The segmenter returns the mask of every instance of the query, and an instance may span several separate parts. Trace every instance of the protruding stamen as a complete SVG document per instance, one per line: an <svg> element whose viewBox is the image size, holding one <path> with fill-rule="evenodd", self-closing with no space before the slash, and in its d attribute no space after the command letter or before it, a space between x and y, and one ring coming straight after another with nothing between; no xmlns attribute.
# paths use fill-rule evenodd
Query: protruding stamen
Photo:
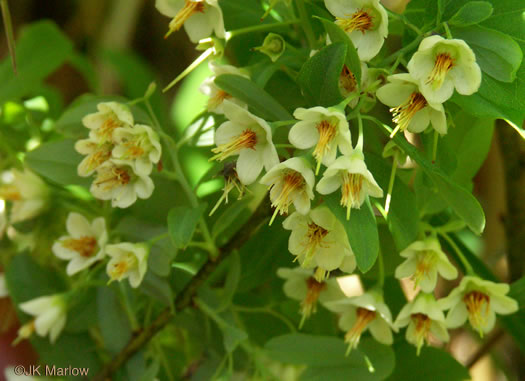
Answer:
<svg viewBox="0 0 525 381"><path fill-rule="evenodd" d="M214 110L218 108L224 101L225 100L231 98L232 96L226 92L222 90L218 90L216 94L209 98L207 105L208 110Z"/></svg>
<svg viewBox="0 0 525 381"><path fill-rule="evenodd" d="M118 167L114 167L100 172L95 181L95 185L105 185L105 191L108 191L116 187L126 185L131 181L131 177L127 170Z"/></svg>
<svg viewBox="0 0 525 381"><path fill-rule="evenodd" d="M315 149L313 155L316 159L318 163L316 170L316 176L319 170L322 159L329 149L330 144L336 136L337 132L337 128L336 124L331 122L327 120L322 120L316 127L319 134L319 139Z"/></svg>
<svg viewBox="0 0 525 381"><path fill-rule="evenodd" d="M318 225L313 222L308 224L307 241L305 245L305 257L303 265L307 266L315 253L320 247L323 247L323 241L326 236L329 232L329 231Z"/></svg>
<svg viewBox="0 0 525 381"><path fill-rule="evenodd" d="M226 164L223 172L225 183L225 185L223 189L223 193L210 213L209 216L213 215L214 213L225 200L226 205L229 201L228 198L229 194L233 189L237 189L239 194L238 199L239 200L244 196L245 186L241 183L239 179L235 168L233 164Z"/></svg>
<svg viewBox="0 0 525 381"><path fill-rule="evenodd" d="M72 250L80 254L83 258L88 258L94 255L97 248L97 240L93 237L84 236L86 237L81 237L77 239L71 238L72 239L67 239L61 242L61 244L64 248Z"/></svg>
<svg viewBox="0 0 525 381"><path fill-rule="evenodd" d="M363 181L363 177L361 174L344 172L342 175L343 181L341 190L342 196L340 203L343 206L347 208L347 221L350 217L350 211L352 207L359 207L359 202L360 194L362 189Z"/></svg>
<svg viewBox="0 0 525 381"><path fill-rule="evenodd" d="M416 257L416 270L414 274L413 274L411 278L414 283L414 288L417 288L422 279L429 276L430 271L434 268L437 260L437 255L432 251L423 251L418 253Z"/></svg>
<svg viewBox="0 0 525 381"><path fill-rule="evenodd" d="M345 32L349 33L357 30L362 32L363 34L367 31L373 29L373 18L370 13L363 9L361 9L351 15L347 18L336 18L336 24L342 28Z"/></svg>
<svg viewBox="0 0 525 381"><path fill-rule="evenodd" d="M204 13L205 7L205 3L201 0L191 1L193 0L186 0L184 7L182 8L172 20L169 25L169 30L164 37L165 39L172 33L179 30L188 19L193 15L198 12Z"/></svg>
<svg viewBox="0 0 525 381"><path fill-rule="evenodd" d="M434 90L440 89L444 81L447 74L455 65L454 60L448 53L441 53L436 56L435 63L433 69L426 82L426 84L431 84Z"/></svg>
<svg viewBox="0 0 525 381"><path fill-rule="evenodd" d="M19 342L23 340L28 339L31 337L35 330L35 321L34 319L20 327L17 332L17 336L15 340L11 344L12 346L16 346Z"/></svg>
<svg viewBox="0 0 525 381"><path fill-rule="evenodd" d="M469 317L469 320L474 329L478 330L481 337L483 337L483 329L487 323L488 315L490 311L490 297L487 295L479 291L473 291L466 294L463 298L463 300L466 305Z"/></svg>
<svg viewBox="0 0 525 381"><path fill-rule="evenodd" d="M16 186L12 185L4 185L0 187L0 199L11 201L18 201L22 199L22 196L19 190Z"/></svg>
<svg viewBox="0 0 525 381"><path fill-rule="evenodd" d="M106 141L111 141L112 139L113 131L117 128L121 126L121 125L117 119L116 114L115 116L111 116L106 119L99 128L97 132L96 133Z"/></svg>
<svg viewBox="0 0 525 381"><path fill-rule="evenodd" d="M137 259L134 255L128 254L125 258L121 258L119 262L114 263L109 271L110 281L111 282L115 280L119 280L131 269L137 266Z"/></svg>
<svg viewBox="0 0 525 381"><path fill-rule="evenodd" d="M220 145L216 148L212 149L212 152L217 154L208 160L215 160L222 161L228 157L238 154L240 150L245 148L254 149L257 143L257 136L255 132L249 129L246 129L236 138L230 142L225 144Z"/></svg>
<svg viewBox="0 0 525 381"><path fill-rule="evenodd" d="M376 317L376 312L360 307L356 311L357 319L353 327L346 333L345 338L345 342L349 344L346 354L347 355L352 351L350 350L357 348L361 336L363 332L371 321L373 321Z"/></svg>
<svg viewBox="0 0 525 381"><path fill-rule="evenodd" d="M301 307L302 319L299 328L302 328L304 322L311 314L316 312L317 308L317 302L320 294L326 287L326 283L318 281L312 277L310 277L306 280L307 290L307 294L305 298L301 303Z"/></svg>
<svg viewBox="0 0 525 381"><path fill-rule="evenodd" d="M411 315L411 319L415 326L416 341L417 351L417 355L419 356L421 348L424 345L425 341L428 343L430 334L430 330L432 321L426 314L416 313Z"/></svg>
<svg viewBox="0 0 525 381"><path fill-rule="evenodd" d="M282 214L287 213L290 205L293 201L293 196L295 192L304 187L305 182L303 176L299 173L295 171L290 171L283 176L283 183L281 191L277 197L272 203L272 207L276 208L271 220L270 221L270 226L274 220L278 213L282 215ZM274 187L277 183L273 183L270 188Z"/></svg>
<svg viewBox="0 0 525 381"><path fill-rule="evenodd" d="M397 124L395 129L390 136L392 139L398 131L402 131L406 130L409 126L411 121L415 114L427 106L427 102L423 95L418 92L412 93L407 101L399 106L389 110L393 113L393 122Z"/></svg>

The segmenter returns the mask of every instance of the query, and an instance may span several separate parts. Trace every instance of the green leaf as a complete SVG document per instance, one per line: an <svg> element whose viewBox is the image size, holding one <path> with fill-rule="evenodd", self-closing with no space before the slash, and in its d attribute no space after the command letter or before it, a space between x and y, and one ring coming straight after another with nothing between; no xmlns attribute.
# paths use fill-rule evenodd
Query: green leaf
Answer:
<svg viewBox="0 0 525 381"><path fill-rule="evenodd" d="M473 50L476 55L477 62L482 70L487 74L499 81L511 83L516 79L516 74L522 62L523 54L519 45L509 36L503 33L477 25L473 25L468 27L456 28L452 28L451 31L454 37L464 40Z"/></svg>
<svg viewBox="0 0 525 381"><path fill-rule="evenodd" d="M440 381L444 380L451 381L462 381L471 379L469 371L448 353L442 350L431 347L426 347L422 348L420 355L416 356L416 348L403 341L398 343L394 346L396 359L396 366L393 374L390 376L389 381L418 381L422 380L429 381Z"/></svg>
<svg viewBox="0 0 525 381"><path fill-rule="evenodd" d="M277 361L300 365L308 365L306 372L301 376L301 380L318 381L329 380L333 381L356 380L365 381L384 380L392 371L396 362L391 348L370 339L364 339L360 342L359 347L351 352L349 356L345 356L347 346L342 339L330 336L318 336L303 334L289 334L273 338L266 343L265 349L269 357Z"/></svg>
<svg viewBox="0 0 525 381"><path fill-rule="evenodd" d="M174 297L173 292L167 279L160 277L149 271L148 271L138 289L148 296L156 299L162 303L168 306L172 306ZM170 269L169 264L166 268Z"/></svg>
<svg viewBox="0 0 525 381"><path fill-rule="evenodd" d="M464 5L448 22L450 25L459 26L468 26L472 25L477 24L485 20L491 16L493 12L493 7L489 2L485 1L471 1Z"/></svg>
<svg viewBox="0 0 525 381"><path fill-rule="evenodd" d="M186 247L192 238L198 223L202 216L207 205L201 203L198 207L194 208L184 206L172 208L168 215L168 230L174 246L181 249Z"/></svg>
<svg viewBox="0 0 525 381"><path fill-rule="evenodd" d="M115 286L111 287L99 287L97 290L97 307L98 323L105 346L110 352L114 354L119 352L127 343L131 337L132 333L128 318L122 305L121 299L115 291Z"/></svg>
<svg viewBox="0 0 525 381"><path fill-rule="evenodd" d="M379 237L375 216L368 199L359 209L352 209L350 219L346 220L346 210L340 205L338 193L334 193L323 198L327 206L343 225L347 234L352 249L355 255L358 268L364 273L370 270L376 261L379 251Z"/></svg>
<svg viewBox="0 0 525 381"><path fill-rule="evenodd" d="M62 185L80 185L88 187L91 182L91 178L84 178L77 175L77 168L83 157L75 151L74 147L75 141L71 139L64 140L54 141L43 144L36 149L27 153L25 160L26 164L36 173L55 183Z"/></svg>
<svg viewBox="0 0 525 381"><path fill-rule="evenodd" d="M348 49L346 44L342 42L336 42L323 48L306 62L303 66L299 74L298 81L304 96L311 106L322 106L326 107L333 106L339 103L343 100L339 88L339 80L346 58Z"/></svg>
<svg viewBox="0 0 525 381"><path fill-rule="evenodd" d="M215 84L224 91L236 98L246 103L252 110L255 114L266 120L272 121L285 120L289 120L293 119L289 112L269 94L250 80L241 76L229 74L224 74L215 78Z"/></svg>
<svg viewBox="0 0 525 381"><path fill-rule="evenodd" d="M321 18L319 18L321 21L332 42L343 42L347 47L346 57L345 60L345 64L350 70L355 77L358 85L362 84L361 83L361 62L358 55L357 51L353 43L345 32L332 21Z"/></svg>
<svg viewBox="0 0 525 381"><path fill-rule="evenodd" d="M43 21L32 24L24 29L16 44L17 60L17 75L13 75L13 70L9 59L5 59L0 66L0 83L2 83L0 90L0 105L8 100L17 99L32 93L36 85L42 81L51 74L65 62L72 53L72 43L55 24L49 21Z"/></svg>
<svg viewBox="0 0 525 381"><path fill-rule="evenodd" d="M237 289L239 283L241 272L241 266L240 257L238 251L234 251L229 257L228 270L223 290L222 290L220 303L217 309L218 312L222 311L230 306L234 295Z"/></svg>

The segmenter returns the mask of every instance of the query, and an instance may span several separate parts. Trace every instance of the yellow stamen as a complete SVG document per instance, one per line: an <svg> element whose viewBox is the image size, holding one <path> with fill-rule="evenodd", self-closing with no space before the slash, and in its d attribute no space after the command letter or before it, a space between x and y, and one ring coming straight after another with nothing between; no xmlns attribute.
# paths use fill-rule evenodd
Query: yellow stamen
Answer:
<svg viewBox="0 0 525 381"><path fill-rule="evenodd" d="M245 191L245 186L239 181L238 176L236 170L233 166L229 166L225 165L224 173L225 185L223 189L223 193L214 207L210 212L209 216L213 215L215 211L216 211L224 200L226 204L229 202L228 198L229 194L233 189L237 189L238 193L239 193L238 200L242 199Z"/></svg>
<svg viewBox="0 0 525 381"><path fill-rule="evenodd" d="M395 130L391 133L390 137L393 138L398 131L402 131L406 130L409 126L411 121L415 114L427 106L427 102L423 95L418 92L413 92L410 96L406 102L397 107L389 109L393 114L393 122L397 124Z"/></svg>
<svg viewBox="0 0 525 381"><path fill-rule="evenodd" d="M218 90L217 93L208 100L207 108L211 111L216 110L226 99L230 99L232 96L226 92L222 90Z"/></svg>
<svg viewBox="0 0 525 381"><path fill-rule="evenodd" d="M430 332L432 321L428 316L420 313L410 315L411 319L415 326L417 352L418 357L419 356L421 348L424 344L426 340L427 344L429 342Z"/></svg>
<svg viewBox="0 0 525 381"><path fill-rule="evenodd" d="M113 131L122 125L119 122L116 118L116 116L111 116L106 119L99 128L97 132L96 133L105 140L108 141L112 140Z"/></svg>
<svg viewBox="0 0 525 381"><path fill-rule="evenodd" d="M133 254L129 254L124 258L119 261L113 264L109 272L110 282L114 280L120 280L128 272L132 269L137 266L137 259Z"/></svg>
<svg viewBox="0 0 525 381"><path fill-rule="evenodd" d="M95 185L100 185L105 184L104 190L108 191L116 187L123 186L131 182L131 177L127 170L118 167L114 167L100 172L95 181Z"/></svg>
<svg viewBox="0 0 525 381"><path fill-rule="evenodd" d="M205 5L202 0L198 1L186 0L184 7L182 8L172 20L169 25L169 31L165 34L164 38L166 38L172 33L179 30L188 19L193 15L198 12L203 13L205 9Z"/></svg>
<svg viewBox="0 0 525 381"><path fill-rule="evenodd" d="M487 295L479 291L472 291L467 294L463 297L463 301L466 305L470 322L474 329L478 330L481 337L483 337L483 328L486 326L488 317L490 310L490 297Z"/></svg>
<svg viewBox="0 0 525 381"><path fill-rule="evenodd" d="M358 208L360 207L359 203L360 195L362 188L364 178L361 174L344 172L342 175L343 180L341 189L342 197L340 203L342 206L346 207L347 211L347 221L350 217L350 212L352 207Z"/></svg>
<svg viewBox="0 0 525 381"><path fill-rule="evenodd" d="M345 340L349 345L346 354L347 355L352 351L350 350L357 348L360 338L363 332L371 321L373 321L376 317L376 312L360 307L356 311L357 320L352 328L347 332L345 336Z"/></svg>
<svg viewBox="0 0 525 381"><path fill-rule="evenodd" d="M228 143L220 145L216 148L212 149L212 152L217 154L208 160L214 160L222 161L229 157L238 154L240 150L246 148L255 150L255 147L257 143L257 136L255 132L249 129L246 129L238 136L235 139Z"/></svg>
<svg viewBox="0 0 525 381"><path fill-rule="evenodd" d="M345 32L349 33L357 30L362 32L363 34L367 31L373 29L373 19L371 15L366 10L362 9L352 14L347 18L342 18L336 17L336 24L342 28Z"/></svg>
<svg viewBox="0 0 525 381"><path fill-rule="evenodd" d="M319 248L323 247L327 247L325 242L323 242L329 231L316 224L312 222L308 224L308 230L306 235L307 241L303 244L305 247L304 251L305 255L303 266L307 266Z"/></svg>
<svg viewBox="0 0 525 381"><path fill-rule="evenodd" d="M5 185L0 187L0 199L11 201L18 201L22 199L22 196L19 190L16 186L12 185Z"/></svg>
<svg viewBox="0 0 525 381"><path fill-rule="evenodd" d="M78 253L83 257L88 258L94 255L96 251L97 247L97 240L93 237L84 236L86 237L81 237L77 239L73 239L73 238L62 241L61 245L65 248L74 251Z"/></svg>
<svg viewBox="0 0 525 381"><path fill-rule="evenodd" d="M19 342L23 340L28 339L31 337L35 330L35 321L34 319L20 327L17 332L17 336L15 340L11 344L12 346L16 346Z"/></svg>
<svg viewBox="0 0 525 381"><path fill-rule="evenodd" d="M413 274L411 278L414 283L414 288L417 288L422 279L429 276L430 272L435 266L436 262L438 258L434 251L420 251L416 256L416 270L414 274Z"/></svg>
<svg viewBox="0 0 525 381"><path fill-rule="evenodd" d="M357 88L357 82L355 76L349 69L345 64L339 78L339 86L342 91L344 96L347 96L354 92Z"/></svg>
<svg viewBox="0 0 525 381"><path fill-rule="evenodd" d="M304 322L311 314L316 312L317 308L317 302L320 294L326 287L326 283L318 281L312 277L306 279L307 290L307 294L305 298L301 303L301 308L302 318L300 323L299 328L302 328Z"/></svg>
<svg viewBox="0 0 525 381"><path fill-rule="evenodd" d="M313 155L316 159L318 163L316 170L316 176L319 170L321 161L322 161L323 157L327 152L329 150L329 146L335 137L337 133L337 128L336 124L331 122L327 120L322 120L316 127L319 134L319 139L315 149Z"/></svg>
<svg viewBox="0 0 525 381"><path fill-rule="evenodd" d="M426 82L426 84L431 84L434 90L440 89L445 79L447 74L455 65L454 60L448 53L441 53L436 56L435 63L433 69Z"/></svg>
<svg viewBox="0 0 525 381"><path fill-rule="evenodd" d="M287 213L290 205L293 201L293 197L297 191L304 187L305 182L303 176L299 173L295 171L290 171L285 174L282 179L283 183L281 191L277 197L272 203L272 207L274 207L275 211L271 219L269 224L271 225L278 213L282 215L282 214ZM274 182L270 187L270 189L276 185Z"/></svg>

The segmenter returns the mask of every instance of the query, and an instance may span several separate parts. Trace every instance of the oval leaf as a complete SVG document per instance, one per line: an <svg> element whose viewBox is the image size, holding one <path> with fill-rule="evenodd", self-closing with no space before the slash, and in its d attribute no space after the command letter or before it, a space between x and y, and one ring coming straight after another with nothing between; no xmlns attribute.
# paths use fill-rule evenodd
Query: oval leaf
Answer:
<svg viewBox="0 0 525 381"><path fill-rule="evenodd" d="M192 238L198 223L201 218L206 207L206 204L200 204L197 208L185 207L176 207L171 210L168 215L168 230L174 246L178 248L185 248Z"/></svg>
<svg viewBox="0 0 525 381"><path fill-rule="evenodd" d="M452 16L448 23L455 26L468 26L472 25L477 24L485 20L491 16L493 12L493 7L489 2L485 1L472 1L467 3L459 9L457 13Z"/></svg>

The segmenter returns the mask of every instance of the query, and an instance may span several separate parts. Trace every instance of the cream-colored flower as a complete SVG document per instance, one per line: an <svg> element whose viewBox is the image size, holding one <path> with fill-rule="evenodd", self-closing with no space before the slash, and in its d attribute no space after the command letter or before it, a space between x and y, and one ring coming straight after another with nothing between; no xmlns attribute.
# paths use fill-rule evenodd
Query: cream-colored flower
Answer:
<svg viewBox="0 0 525 381"><path fill-rule="evenodd" d="M462 280L459 286L454 289L447 297L439 300L440 307L445 310L450 309L446 319L446 323L449 328L455 328L464 324L467 318L473 328L479 332L480 336L491 331L495 324L496 317L496 313L504 315L511 314L518 310L518 303L513 299L506 295L510 288L508 284L501 283L497 283L479 278L475 276L465 276Z"/></svg>
<svg viewBox="0 0 525 381"><path fill-rule="evenodd" d="M115 280L119 281L128 278L131 286L134 288L138 287L142 281L147 270L147 260L149 253L148 248L143 244L136 244L124 242L117 244L107 245L105 250L107 255L111 258L108 263L106 269L107 273L110 278L110 282Z"/></svg>
<svg viewBox="0 0 525 381"><path fill-rule="evenodd" d="M90 137L93 142L97 142L98 144L111 143L113 142L113 132L120 127L132 127L134 123L133 115L127 105L115 102L104 102L97 105L98 112L86 115L82 120L83 125L90 129Z"/></svg>
<svg viewBox="0 0 525 381"><path fill-rule="evenodd" d="M399 279L406 278L411 278L414 282L416 287L419 286L424 292L429 293L433 291L436 285L438 272L444 278L448 280L452 280L456 278L458 274L457 270L450 262L447 256L441 249L438 239L435 237L429 237L423 240L414 242L402 251L400 255L407 259L396 268L395 277Z"/></svg>
<svg viewBox="0 0 525 381"><path fill-rule="evenodd" d="M325 307L334 312L340 313L339 324L340 329L347 332L345 336L345 340L349 345L347 353L358 346L362 334L368 329L372 336L379 342L390 346L393 342L392 328L395 332L398 329L393 326L391 313L388 307L384 302L382 294L374 290L370 290L362 295L358 296L325 303Z"/></svg>
<svg viewBox="0 0 525 381"><path fill-rule="evenodd" d="M368 61L375 57L380 50L388 33L388 16L385 10L378 0L325 0L325 5L329 12L336 17L335 23L344 30L352 41L356 48L361 61Z"/></svg>
<svg viewBox="0 0 525 381"><path fill-rule="evenodd" d="M59 294L45 296L30 300L19 305L19 308L24 312L35 317L35 319L19 329L19 337L26 338L34 331L40 336L44 337L49 334L50 342L54 343L66 324L66 302L63 295Z"/></svg>
<svg viewBox="0 0 525 381"><path fill-rule="evenodd" d="M0 199L13 202L9 218L9 222L13 224L31 219L39 215L47 209L49 205L50 192L48 187L41 178L26 168L22 171L15 169L11 170L15 180L11 184L7 184L0 187Z"/></svg>
<svg viewBox="0 0 525 381"><path fill-rule="evenodd" d="M216 37L225 38L225 33L223 15L218 0L156 0L156 7L159 12L166 16L173 18L169 25L169 30L165 37L169 36L173 32L178 31L183 25L191 41L196 43L203 39L211 37L214 32Z"/></svg>
<svg viewBox="0 0 525 381"><path fill-rule="evenodd" d="M78 175L82 177L87 177L93 174L97 168L98 168L104 163L111 158L112 148L113 150L114 145L108 142L100 144L96 141L90 138L80 140L75 143L75 150L79 153L87 156L79 163L77 170Z"/></svg>
<svg viewBox="0 0 525 381"><path fill-rule="evenodd" d="M4 273L0 273L0 298L3 298L9 296L9 295L6 282L5 275Z"/></svg>
<svg viewBox="0 0 525 381"><path fill-rule="evenodd" d="M87 268L104 257L104 247L108 238L105 221L102 217L95 218L91 223L83 216L72 211L68 216L66 222L66 228L69 235L60 237L52 246L52 251L58 258L69 261L67 268L67 274L71 276Z"/></svg>
<svg viewBox="0 0 525 381"><path fill-rule="evenodd" d="M324 195L333 193L341 187L341 205L347 208L347 219L349 219L351 207L359 209L364 202L367 196L383 198L383 192L366 166L363 153L358 150L354 150L350 155L337 158L328 168L324 173L322 178L318 183L316 189L319 193Z"/></svg>
<svg viewBox="0 0 525 381"><path fill-rule="evenodd" d="M432 294L419 293L415 300L405 305L401 310L394 324L397 329L407 326L406 335L407 341L417 347L417 354L419 355L421 348L425 343L429 344L431 336L436 338L443 342L449 342L449 336L445 321L445 317L442 310Z"/></svg>
<svg viewBox="0 0 525 381"><path fill-rule="evenodd" d="M348 123L344 114L338 110L326 108L318 106L309 109L301 108L296 109L293 116L300 121L289 130L289 141L296 147L300 149L308 149L315 146L313 154L318 163L316 173L318 173L321 161L326 167L333 163L336 157L338 148L342 154L347 155L351 153L352 149L352 145Z"/></svg>
<svg viewBox="0 0 525 381"><path fill-rule="evenodd" d="M272 132L270 127L267 122L239 106L231 102L226 100L222 106L226 116L229 120L221 125L217 130L215 134L215 141L217 148L211 150L216 155L210 159L222 161L228 157L238 155L236 169L239 179L243 184L248 185L254 182L262 171L263 167L268 171L279 163L278 155L275 147L272 141Z"/></svg>
<svg viewBox="0 0 525 381"><path fill-rule="evenodd" d="M403 131L407 130L414 133L418 133L423 132L430 124L438 132L443 135L447 133L447 125L445 111L441 103L432 103L428 101L419 90L418 81L411 77L411 75L406 73L392 75L388 77L388 83L380 88L376 94L378 99L384 104L390 107L393 115L393 121L397 126L392 135L393 136L398 131Z"/></svg>
<svg viewBox="0 0 525 381"><path fill-rule="evenodd" d="M409 62L407 67L412 77L419 81L420 91L428 102L437 104L445 102L451 97L455 88L461 95L471 95L479 89L481 82L481 71L476 61L475 55L471 48L462 40L456 39L445 39L440 36L435 35L426 38L421 42L418 49Z"/></svg>
<svg viewBox="0 0 525 381"><path fill-rule="evenodd" d="M289 206L293 203L297 211L302 214L307 214L310 209L310 200L314 199L313 189L315 182L315 176L308 163L304 158L293 157L273 167L261 178L260 183L269 186L270 190L270 198L275 211L270 223L271 224L278 213L282 214L287 213Z"/></svg>
<svg viewBox="0 0 525 381"><path fill-rule="evenodd" d="M315 279L313 270L299 267L293 269L287 268L278 268L277 275L285 280L283 290L286 296L290 298L301 302L301 312L302 318L300 328L304 323L304 321L317 311L317 301L323 303L344 298L344 294L341 290L336 279L332 278L324 281L319 281Z"/></svg>
<svg viewBox="0 0 525 381"><path fill-rule="evenodd" d="M347 235L342 225L327 207L321 206L311 210L306 216L295 212L285 219L283 223L284 228L291 231L288 248L291 253L296 256L302 267L307 268L316 268L315 275L315 279L319 282L323 281L327 276L329 272L339 268L343 271L350 273L355 269L356 263L355 258L350 246Z"/></svg>
<svg viewBox="0 0 525 381"><path fill-rule="evenodd" d="M209 68L213 75L205 80L200 87L201 92L209 97L207 105L207 110L218 114L224 114L223 104L226 99L246 109L245 103L233 97L229 94L215 85L214 81L216 77L225 74L231 74L249 78L249 77L243 70L231 65L220 65L215 61L210 61Z"/></svg>
<svg viewBox="0 0 525 381"><path fill-rule="evenodd" d="M112 159L106 162L96 170L97 175L91 186L90 190L94 197L103 200L112 200L112 207L126 208L136 202L137 198L146 199L150 197L154 189L154 184L150 177L141 175L135 173L129 163L125 161Z"/></svg>
<svg viewBox="0 0 525 381"><path fill-rule="evenodd" d="M147 176L153 171L153 164L157 164L161 157L162 148L157 133L150 127L146 125L137 124L132 127L117 128L114 132L114 136L115 146L112 151L113 158L128 162L137 175Z"/></svg>

